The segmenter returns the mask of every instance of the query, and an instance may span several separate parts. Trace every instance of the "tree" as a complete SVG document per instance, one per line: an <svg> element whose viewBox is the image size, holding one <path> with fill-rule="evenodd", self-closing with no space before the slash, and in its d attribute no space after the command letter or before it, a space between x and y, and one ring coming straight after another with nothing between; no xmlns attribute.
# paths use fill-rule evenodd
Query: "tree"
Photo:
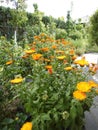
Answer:
<svg viewBox="0 0 98 130"><path fill-rule="evenodd" d="M94 44L98 45L98 10L96 10L96 11L90 18L90 34L91 42L96 43Z"/></svg>
<svg viewBox="0 0 98 130"><path fill-rule="evenodd" d="M69 36L71 31L74 29L73 22L70 15L70 11L67 12L67 16L66 27L65 28L68 35Z"/></svg>

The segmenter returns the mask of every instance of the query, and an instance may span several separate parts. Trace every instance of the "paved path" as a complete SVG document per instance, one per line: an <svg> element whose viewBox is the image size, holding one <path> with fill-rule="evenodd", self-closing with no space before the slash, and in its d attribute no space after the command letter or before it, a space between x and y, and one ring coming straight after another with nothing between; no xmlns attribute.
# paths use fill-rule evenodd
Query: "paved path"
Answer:
<svg viewBox="0 0 98 130"><path fill-rule="evenodd" d="M85 113L85 130L98 130L98 97L97 95L94 99L92 107L91 106L89 113L87 110ZM86 60L90 63L94 63L98 64L98 53L90 53L82 55L85 56ZM97 73L96 78L95 80L98 81L98 75Z"/></svg>

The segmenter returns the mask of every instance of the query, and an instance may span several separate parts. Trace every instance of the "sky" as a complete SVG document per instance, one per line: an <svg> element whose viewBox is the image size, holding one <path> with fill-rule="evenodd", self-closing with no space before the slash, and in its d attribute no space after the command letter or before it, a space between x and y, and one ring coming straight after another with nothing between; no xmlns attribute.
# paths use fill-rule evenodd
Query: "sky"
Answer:
<svg viewBox="0 0 98 130"><path fill-rule="evenodd" d="M71 16L74 19L82 18L83 17L92 15L98 8L98 0L27 0L28 2L28 10L29 12L33 12L33 3L37 3L38 5L38 9L43 12L46 13L44 14L49 16L50 15L56 18L60 17L64 16L62 17L66 18L67 12L69 10L71 11L72 9Z"/></svg>
<svg viewBox="0 0 98 130"><path fill-rule="evenodd" d="M71 11L71 17L75 20L79 19L77 18L82 18L84 17L93 15L94 13L98 8L98 0L27 0L27 4L28 6L27 11L33 13L34 11L33 5L35 2L38 6L39 11L44 12L45 15L49 16L53 16L54 18L58 18L63 16L66 20L67 12L67 11Z"/></svg>

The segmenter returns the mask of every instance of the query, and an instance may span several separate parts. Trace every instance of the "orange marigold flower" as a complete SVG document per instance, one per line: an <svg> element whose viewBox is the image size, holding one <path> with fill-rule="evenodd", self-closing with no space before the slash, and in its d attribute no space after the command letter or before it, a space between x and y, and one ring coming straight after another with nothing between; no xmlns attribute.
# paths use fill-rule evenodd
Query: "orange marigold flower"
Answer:
<svg viewBox="0 0 98 130"><path fill-rule="evenodd" d="M46 69L52 69L52 66L50 65L45 66Z"/></svg>
<svg viewBox="0 0 98 130"><path fill-rule="evenodd" d="M82 92L78 90L77 90L73 92L73 97L77 99L78 100L84 100L86 97L86 93Z"/></svg>
<svg viewBox="0 0 98 130"><path fill-rule="evenodd" d="M69 67L65 67L64 69L70 71L68 70L72 70L74 68L70 66Z"/></svg>
<svg viewBox="0 0 98 130"><path fill-rule="evenodd" d="M6 61L6 65L9 65L13 63L13 61L11 60L7 62Z"/></svg>
<svg viewBox="0 0 98 130"><path fill-rule="evenodd" d="M32 122L27 122L25 123L24 123L20 130L32 130L33 124L32 126Z"/></svg>
<svg viewBox="0 0 98 130"><path fill-rule="evenodd" d="M72 48L69 52L70 55L74 55L75 52Z"/></svg>
<svg viewBox="0 0 98 130"><path fill-rule="evenodd" d="M98 84L91 80L89 81L88 82L91 87L98 87Z"/></svg>
<svg viewBox="0 0 98 130"><path fill-rule="evenodd" d="M46 48L41 48L41 51L45 52L50 50L48 49L50 48L44 47Z"/></svg>
<svg viewBox="0 0 98 130"><path fill-rule="evenodd" d="M59 60L63 60L67 57L65 56L58 56L57 59Z"/></svg>
<svg viewBox="0 0 98 130"><path fill-rule="evenodd" d="M23 82L24 79L22 77L18 77L10 81L11 83L16 84L14 83L19 83Z"/></svg>
<svg viewBox="0 0 98 130"><path fill-rule="evenodd" d="M33 54L32 57L34 60L39 60L42 56L42 54Z"/></svg>
<svg viewBox="0 0 98 130"><path fill-rule="evenodd" d="M78 57L75 55L73 57L72 55L72 60L74 60Z"/></svg>
<svg viewBox="0 0 98 130"><path fill-rule="evenodd" d="M55 49L58 47L55 45L53 45L52 48Z"/></svg>
<svg viewBox="0 0 98 130"><path fill-rule="evenodd" d="M77 85L77 89L83 92L89 92L91 88L90 84L87 82L79 82Z"/></svg>

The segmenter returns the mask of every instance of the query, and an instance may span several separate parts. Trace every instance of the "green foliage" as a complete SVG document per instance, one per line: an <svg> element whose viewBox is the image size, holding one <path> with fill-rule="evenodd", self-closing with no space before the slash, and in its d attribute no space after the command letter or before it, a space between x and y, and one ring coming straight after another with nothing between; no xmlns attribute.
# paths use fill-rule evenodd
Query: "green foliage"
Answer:
<svg viewBox="0 0 98 130"><path fill-rule="evenodd" d="M94 44L98 45L98 30L97 32L98 28L98 10L96 10L96 12L91 16L90 21L90 32L91 42L96 43Z"/></svg>
<svg viewBox="0 0 98 130"><path fill-rule="evenodd" d="M66 31L63 29L56 29L56 35L55 33L56 37L55 35L56 39L61 39L62 38L66 39L67 35Z"/></svg>

